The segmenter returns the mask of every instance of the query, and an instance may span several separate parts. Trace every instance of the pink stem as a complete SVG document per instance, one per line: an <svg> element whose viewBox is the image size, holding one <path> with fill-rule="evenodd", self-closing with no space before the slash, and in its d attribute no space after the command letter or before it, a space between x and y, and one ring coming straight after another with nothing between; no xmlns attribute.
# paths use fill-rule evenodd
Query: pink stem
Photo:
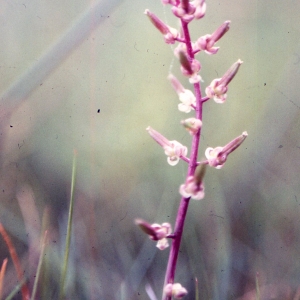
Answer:
<svg viewBox="0 0 300 300"><path fill-rule="evenodd" d="M173 242L170 250L168 263L166 271L165 280L164 286L169 283L174 283L174 279L175 275L177 260L180 247L184 224L189 204L190 198L186 198L182 197L180 203L177 214L175 225ZM198 149L200 140L201 127L198 132L193 137L187 177L194 175L197 164ZM200 83L194 83L194 90L196 98L196 118L202 120L202 108L203 102L201 101L202 97L201 94ZM181 20L182 27L187 49L188 58L192 61L194 57L190 36L187 23ZM171 300L173 296L167 296L163 293L162 300Z"/></svg>

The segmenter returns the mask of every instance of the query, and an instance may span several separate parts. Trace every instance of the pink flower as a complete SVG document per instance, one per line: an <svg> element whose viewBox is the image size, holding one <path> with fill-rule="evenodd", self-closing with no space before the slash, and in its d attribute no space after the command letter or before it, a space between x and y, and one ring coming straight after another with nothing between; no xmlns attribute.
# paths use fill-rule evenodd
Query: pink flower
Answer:
<svg viewBox="0 0 300 300"><path fill-rule="evenodd" d="M150 126L146 129L150 135L165 151L165 153L168 157L167 161L171 166L175 166L179 161L180 157L184 156L184 158L187 154L187 147L183 146L183 145L176 141L170 141L158 132L153 129Z"/></svg>
<svg viewBox="0 0 300 300"><path fill-rule="evenodd" d="M233 140L223 147L219 147L213 148L210 147L206 149L205 154L206 157L210 166L214 167L218 169L222 168L227 159L227 156L241 145L248 135L248 133L243 131L242 135L239 136Z"/></svg>
<svg viewBox="0 0 300 300"><path fill-rule="evenodd" d="M167 25L161 20L153 13L146 9L144 13L148 16L150 20L154 25L164 36L165 42L168 44L174 44L178 37L179 37L179 33L176 29L171 27Z"/></svg>
<svg viewBox="0 0 300 300"><path fill-rule="evenodd" d="M212 35L208 34L199 38L196 42L194 46L194 51L199 51L203 50L208 54L216 54L218 51L219 47L214 47L214 45L229 29L230 21L225 21Z"/></svg>
<svg viewBox="0 0 300 300"><path fill-rule="evenodd" d="M202 125L202 121L198 119L194 118L189 118L187 119L181 122L181 123L187 130L191 135L195 135L198 132Z"/></svg>
<svg viewBox="0 0 300 300"><path fill-rule="evenodd" d="M179 60L181 64L181 70L184 76L191 77L197 75L201 68L201 65L199 61L195 59L190 60L187 55L185 51L181 51L180 53L179 51Z"/></svg>
<svg viewBox="0 0 300 300"><path fill-rule="evenodd" d="M204 185L202 181L202 179L199 183L198 180L196 180L195 176L189 176L186 181L185 184L182 184L179 189L179 193L185 198L190 198L190 197L195 200L200 200L204 198Z"/></svg>
<svg viewBox="0 0 300 300"><path fill-rule="evenodd" d="M193 93L193 92L189 90L184 88L181 84L176 77L171 74L168 77L174 89L178 95L179 96L179 100L183 103L178 104L178 109L183 112L188 113L191 111L196 104L196 98Z"/></svg>
<svg viewBox="0 0 300 300"><path fill-rule="evenodd" d="M170 297L174 296L176 300L177 299L181 299L185 296L186 296L188 292L187 291L180 283L173 283L175 284L168 283L164 288L164 292L166 295L166 296Z"/></svg>
<svg viewBox="0 0 300 300"><path fill-rule="evenodd" d="M172 228L170 224L168 223L163 223L162 225L155 223L151 225L147 222L141 219L136 219L135 222L141 229L143 231L147 234L148 234L150 239L156 241L158 241L156 246L161 250L162 250L166 249L169 245L167 238L172 232Z"/></svg>
<svg viewBox="0 0 300 300"><path fill-rule="evenodd" d="M167 249L165 248L169 247L168 239L166 237L172 233L172 229L170 224L168 223L163 223L162 225L154 223L150 226L155 230L157 239L158 241L156 247L162 250Z"/></svg>
<svg viewBox="0 0 300 300"><path fill-rule="evenodd" d="M177 47L174 49L174 55L178 58L179 58L179 54L180 52L184 52L187 53L187 51L186 44L184 43L178 43Z"/></svg>
<svg viewBox="0 0 300 300"><path fill-rule="evenodd" d="M195 7L196 9L194 13L194 15L195 19L199 19L203 17L204 17L206 10L206 5L205 0L196 0L192 1L192 3Z"/></svg>
<svg viewBox="0 0 300 300"><path fill-rule="evenodd" d="M223 76L222 78L214 79L209 86L205 89L206 94L209 98L213 98L216 103L224 103L226 99L227 95L226 93L228 89L228 85L234 77L236 74L240 66L243 62L239 59L237 62L233 64Z"/></svg>
<svg viewBox="0 0 300 300"><path fill-rule="evenodd" d="M178 0L162 0L162 4L167 5L165 4L178 5L176 4L180 1Z"/></svg>
<svg viewBox="0 0 300 300"><path fill-rule="evenodd" d="M187 23L191 22L194 18L198 19L202 18L205 14L206 10L206 4L204 0L195 0L190 2L189 0L181 0L179 4L180 5L173 4L172 11L175 16L179 18L183 21ZM164 3L167 0L163 0ZM167 1L170 2L172 1Z"/></svg>

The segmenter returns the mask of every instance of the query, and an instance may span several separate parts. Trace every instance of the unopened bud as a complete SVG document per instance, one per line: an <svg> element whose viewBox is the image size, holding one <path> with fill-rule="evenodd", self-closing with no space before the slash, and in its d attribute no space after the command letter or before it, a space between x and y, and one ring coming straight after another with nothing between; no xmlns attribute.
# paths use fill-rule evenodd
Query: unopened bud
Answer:
<svg viewBox="0 0 300 300"><path fill-rule="evenodd" d="M185 11L186 12L190 11L189 10L190 5L189 0L181 0L181 6Z"/></svg>
<svg viewBox="0 0 300 300"><path fill-rule="evenodd" d="M205 155L208 160L209 165L218 169L222 168L226 161L229 154L231 153L241 145L248 135L249 134L245 131L239 136L231 141L223 147L218 146L220 147L212 148L210 147L206 149L205 154Z"/></svg>
<svg viewBox="0 0 300 300"><path fill-rule="evenodd" d="M230 27L230 21L225 21L210 37L207 45L207 49L208 48L214 47L213 46L229 29Z"/></svg>
<svg viewBox="0 0 300 300"><path fill-rule="evenodd" d="M146 9L144 13L147 15L152 23L161 33L165 35L165 34L169 33L169 27L153 13L147 9Z"/></svg>
<svg viewBox="0 0 300 300"><path fill-rule="evenodd" d="M229 154L239 147L241 145L248 135L248 134L246 131L242 133L243 134L237 137L233 140L228 143L228 144L224 146L222 150L219 154L221 157L224 154L228 155Z"/></svg>
<svg viewBox="0 0 300 300"><path fill-rule="evenodd" d="M179 60L181 64L181 70L184 76L191 77L195 75L200 71L201 67L201 65L199 61L195 59L193 59L190 61L185 52L181 51L179 53Z"/></svg>
<svg viewBox="0 0 300 300"><path fill-rule="evenodd" d="M150 135L160 146L164 148L164 147L169 146L171 145L169 140L166 138L161 134L152 128L153 127L148 126L146 129Z"/></svg>
<svg viewBox="0 0 300 300"><path fill-rule="evenodd" d="M167 159L168 163L172 166L174 166L178 163L180 158L183 156L185 157L187 154L187 147L183 146L183 145L176 141L171 141L167 140L164 136L149 126L146 129L152 138L164 149L165 153L168 157Z"/></svg>
<svg viewBox="0 0 300 300"><path fill-rule="evenodd" d="M173 74L169 74L168 77L168 78L170 81L172 86L178 95L180 95L180 94L185 92L185 89L180 82Z"/></svg>
<svg viewBox="0 0 300 300"><path fill-rule="evenodd" d="M142 219L136 219L135 222L136 226L137 224L141 230L145 233L151 237L152 237L153 240L157 240L156 237L156 233L154 228L150 226L152 225L148 223Z"/></svg>
<svg viewBox="0 0 300 300"><path fill-rule="evenodd" d="M194 16L196 19L200 19L200 18L204 17L206 10L206 5L205 0L194 0L193 2L196 8L194 15Z"/></svg>
<svg viewBox="0 0 300 300"><path fill-rule="evenodd" d="M199 186L203 181L206 170L207 165L206 164L202 164L198 166L197 167L195 171L194 179L196 184L197 185Z"/></svg>
<svg viewBox="0 0 300 300"><path fill-rule="evenodd" d="M202 121L198 119L194 118L188 118L188 119L181 121L181 123L187 130L191 135L195 135L198 132L202 125Z"/></svg>
<svg viewBox="0 0 300 300"><path fill-rule="evenodd" d="M171 297L173 296L176 299L181 299L185 296L186 296L188 292L187 291L180 283L173 283L175 284L169 283L164 288L164 292L166 296Z"/></svg>
<svg viewBox="0 0 300 300"><path fill-rule="evenodd" d="M189 75L192 75L193 74L193 70L192 69L191 64L185 53L186 52L180 51L179 54L179 60L182 67L186 70Z"/></svg>
<svg viewBox="0 0 300 300"><path fill-rule="evenodd" d="M232 65L222 77L219 81L218 84L219 85L227 86L235 76L237 73L240 66L240 65L244 62L239 59L239 60Z"/></svg>
<svg viewBox="0 0 300 300"><path fill-rule="evenodd" d="M178 31L174 28L168 26L153 13L146 9L144 13L148 16L150 20L153 24L164 36L165 42L168 44L174 44L179 35Z"/></svg>

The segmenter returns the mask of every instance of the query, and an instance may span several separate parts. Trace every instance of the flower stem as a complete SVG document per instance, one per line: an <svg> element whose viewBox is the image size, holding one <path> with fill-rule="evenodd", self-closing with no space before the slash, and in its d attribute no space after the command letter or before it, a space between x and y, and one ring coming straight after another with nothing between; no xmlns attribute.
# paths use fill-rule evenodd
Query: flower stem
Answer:
<svg viewBox="0 0 300 300"><path fill-rule="evenodd" d="M169 256L166 272L164 286L169 283L174 283L174 279L175 275L177 260L179 252L183 230L190 199L182 197L179 206L176 219L174 231L174 237L170 251ZM193 137L191 151L188 169L187 176L194 176L197 165L198 150L200 141L201 127ZM195 110L196 114L196 118L202 121L202 109L203 105L201 91L200 82L194 84L194 90L196 98L196 106ZM181 21L184 36L189 60L192 61L194 57L188 26L187 22ZM172 296L168 296L163 293L162 300L171 300Z"/></svg>

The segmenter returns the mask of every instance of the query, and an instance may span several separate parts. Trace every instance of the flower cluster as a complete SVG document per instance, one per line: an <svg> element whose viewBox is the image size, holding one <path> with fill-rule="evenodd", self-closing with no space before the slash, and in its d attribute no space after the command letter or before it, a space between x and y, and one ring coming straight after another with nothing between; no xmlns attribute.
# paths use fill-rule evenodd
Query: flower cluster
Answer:
<svg viewBox="0 0 300 300"><path fill-rule="evenodd" d="M178 283L174 283L174 276L183 228L188 205L190 199L199 200L204 199L204 176L207 165L218 169L223 167L229 154L238 148L243 142L248 134L244 132L223 147L207 148L205 152L206 160L198 162L198 150L201 136L203 104L212 98L216 103L224 103L227 98L228 86L237 73L243 62L239 59L229 68L221 78L213 79L205 89L206 97L202 97L201 86L201 63L194 57L201 51L209 55L214 55L220 50L216 44L226 33L230 28L230 21L226 21L217 28L213 33L200 36L193 42L190 36L188 26L191 21L205 17L206 7L205 0L162 0L163 4L172 6L171 11L181 21L181 28L178 30L167 25L153 13L146 8L145 13L150 20L163 36L165 43L170 44L178 43L174 50L174 54L179 60L182 74L187 77L192 89L186 89L173 74L169 74L168 78L179 99L178 110L186 114L194 112L195 116L181 121L182 126L189 132L193 139L189 158L187 157L188 149L179 142L175 140L170 141L160 133L149 126L147 130L150 135L163 149L171 166L177 165L180 159L188 164L188 172L184 183L180 185L179 190L181 201L176 221L174 234L169 223L157 224L150 224L140 219L136 220L136 224L147 234L151 240L157 241L157 246L161 251L169 246L168 239L173 239L166 275L163 300L180 299L187 295L187 290Z"/></svg>

